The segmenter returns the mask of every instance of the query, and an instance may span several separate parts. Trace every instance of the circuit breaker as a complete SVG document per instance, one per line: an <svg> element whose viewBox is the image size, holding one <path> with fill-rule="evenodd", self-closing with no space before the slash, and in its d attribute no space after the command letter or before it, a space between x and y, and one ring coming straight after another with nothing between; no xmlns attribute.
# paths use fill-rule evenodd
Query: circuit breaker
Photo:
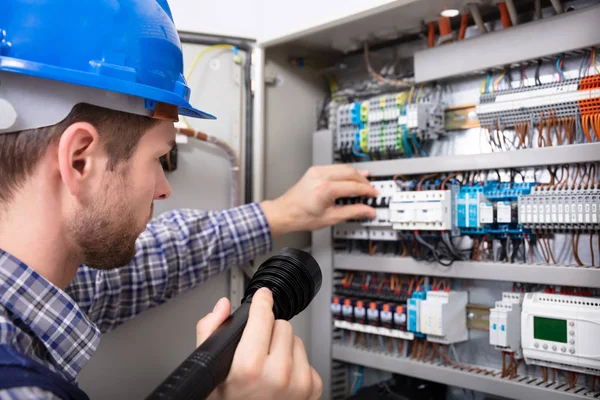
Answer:
<svg viewBox="0 0 600 400"><path fill-rule="evenodd" d="M553 367L600 376L600 300L591 298L543 293L526 293L524 300L521 321L521 337L524 357L527 364L534 364Z"/></svg>
<svg viewBox="0 0 600 400"><path fill-rule="evenodd" d="M505 292L501 301L496 301L495 307L490 310L489 325L489 342L499 350L515 354L518 359L521 355L521 314L523 298L523 293L511 292Z"/></svg>
<svg viewBox="0 0 600 400"><path fill-rule="evenodd" d="M432 342L448 344L460 342L468 340L468 333L466 319L466 308L468 301L468 293L463 291L453 291L449 292L439 291L429 291L426 300L421 301L419 309L420 316L419 318L420 332L427 335L427 340Z"/></svg>
<svg viewBox="0 0 600 400"><path fill-rule="evenodd" d="M452 192L448 190L431 190L427 191L411 191L399 192L394 194L390 203L390 218L394 230L452 230Z"/></svg>

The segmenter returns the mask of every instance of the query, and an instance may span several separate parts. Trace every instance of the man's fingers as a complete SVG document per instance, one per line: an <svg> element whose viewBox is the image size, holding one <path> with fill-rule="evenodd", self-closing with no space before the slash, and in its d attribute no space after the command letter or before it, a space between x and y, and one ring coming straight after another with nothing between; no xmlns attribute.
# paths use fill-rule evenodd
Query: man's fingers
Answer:
<svg viewBox="0 0 600 400"><path fill-rule="evenodd" d="M284 320L276 320L274 324L269 353L270 356L281 357L287 359L293 357L293 347L294 341L293 328L289 322Z"/></svg>
<svg viewBox="0 0 600 400"><path fill-rule="evenodd" d="M309 398L311 400L320 400L323 392L323 385L322 381L320 377L314 368L311 367L312 383L313 387L312 385L313 390Z"/></svg>
<svg viewBox="0 0 600 400"><path fill-rule="evenodd" d="M296 379L293 373L294 339L293 329L290 323L284 320L275 320L269 353L265 367L266 370L272 371L270 375L270 381L274 389L279 390L283 390L289 386L293 379Z"/></svg>
<svg viewBox="0 0 600 400"><path fill-rule="evenodd" d="M369 182L365 175L361 173L355 169L347 165L341 164L337 164L328 166L320 167L313 167L319 169L319 173L327 180L337 181L350 180L363 183L368 183Z"/></svg>
<svg viewBox="0 0 600 400"><path fill-rule="evenodd" d="M293 381L293 390L301 394L300 398L307 399L312 395L314 383L313 384L312 368L309 363L305 347L301 339L297 337L294 337L293 352L293 367L292 371Z"/></svg>
<svg viewBox="0 0 600 400"><path fill-rule="evenodd" d="M267 288L261 288L254 294L250 308L248 320L234 356L233 362L250 368L261 369L269 350L272 334L274 322L273 305L273 299L272 294Z"/></svg>
<svg viewBox="0 0 600 400"><path fill-rule="evenodd" d="M375 209L369 206L362 204L355 204L353 205L349 205L343 206L333 207L328 210L326 214L326 221L330 224L335 224L351 219L360 219L367 218L372 219L376 217Z"/></svg>
<svg viewBox="0 0 600 400"><path fill-rule="evenodd" d="M344 182L330 182L328 188L329 194L333 200L343 197L359 196L370 197L378 197L378 191L373 187L369 184L353 182L354 181L346 181Z"/></svg>
<svg viewBox="0 0 600 400"><path fill-rule="evenodd" d="M197 345L198 347L230 316L230 304L229 300L225 298L221 298L216 304L212 312L199 321L196 327Z"/></svg>

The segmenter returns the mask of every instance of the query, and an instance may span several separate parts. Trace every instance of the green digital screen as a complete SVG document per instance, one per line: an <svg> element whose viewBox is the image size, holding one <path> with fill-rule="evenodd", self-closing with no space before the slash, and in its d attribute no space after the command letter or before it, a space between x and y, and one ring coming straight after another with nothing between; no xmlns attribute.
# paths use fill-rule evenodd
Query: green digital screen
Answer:
<svg viewBox="0 0 600 400"><path fill-rule="evenodd" d="M567 343L567 321L565 320L540 317L534 316L534 339L544 340L563 343Z"/></svg>

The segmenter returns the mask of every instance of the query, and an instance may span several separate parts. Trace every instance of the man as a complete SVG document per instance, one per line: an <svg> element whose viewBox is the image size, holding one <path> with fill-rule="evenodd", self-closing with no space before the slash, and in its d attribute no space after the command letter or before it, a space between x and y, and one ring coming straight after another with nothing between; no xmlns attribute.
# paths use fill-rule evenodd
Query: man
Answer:
<svg viewBox="0 0 600 400"><path fill-rule="evenodd" d="M165 0L93 0L86 1L12 0L0 15L0 399L83 399L87 397L76 385L77 375L97 347L101 332L109 331L139 313L201 283L231 266L243 264L270 250L272 238L294 231L317 229L350 218L374 217L374 210L364 205L335 207L336 197L376 194L362 174L345 166L311 168L299 183L278 199L218 212L175 210L150 221L153 201L168 198L171 190L158 160L174 145L174 123L178 114L201 118L213 118L188 104L190 92L183 78L181 46ZM322 382L308 362L303 345L286 321L274 321L269 290L256 293L249 319L227 379L210 397L217 399L313 399L321 397ZM222 298L211 313L198 323L197 342L202 343L229 315L230 303Z"/></svg>

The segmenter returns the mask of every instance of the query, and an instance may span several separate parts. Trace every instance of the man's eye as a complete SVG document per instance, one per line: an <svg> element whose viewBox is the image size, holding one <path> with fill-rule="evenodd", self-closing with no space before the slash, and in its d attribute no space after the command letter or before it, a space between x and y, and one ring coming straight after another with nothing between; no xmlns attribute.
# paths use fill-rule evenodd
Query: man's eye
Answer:
<svg viewBox="0 0 600 400"><path fill-rule="evenodd" d="M159 157L158 159L161 164L162 168L166 171L174 171L177 167L177 152L176 150L172 150L170 151L164 155Z"/></svg>

